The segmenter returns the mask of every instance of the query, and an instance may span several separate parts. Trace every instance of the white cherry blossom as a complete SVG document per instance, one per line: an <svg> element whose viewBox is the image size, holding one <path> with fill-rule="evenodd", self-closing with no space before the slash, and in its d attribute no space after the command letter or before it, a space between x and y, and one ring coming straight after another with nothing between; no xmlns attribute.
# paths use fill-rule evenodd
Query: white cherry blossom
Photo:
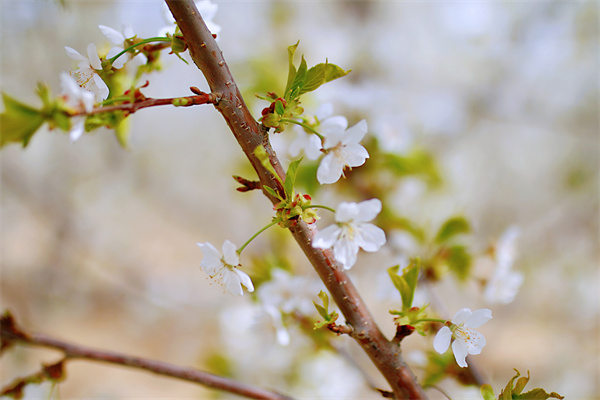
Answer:
<svg viewBox="0 0 600 400"><path fill-rule="evenodd" d="M88 58L82 55L71 47L65 47L68 56L73 59L80 62L78 65L78 69L70 72L70 75L74 77L78 84L78 85L91 92L94 93L96 101L99 102L106 99L109 94L109 88L97 72L102 70L102 65L95 46L93 43L88 45L87 51L88 53Z"/></svg>
<svg viewBox="0 0 600 400"><path fill-rule="evenodd" d="M336 223L316 233L313 239L312 247L326 249L333 248L333 253L336 260L341 263L344 269L350 269L356 262L359 247L368 252L374 252L380 249L386 242L386 237L384 231L380 228L370 223L381 211L382 207L382 202L378 199L371 199L359 203L347 202L341 202L335 214L335 219Z"/></svg>
<svg viewBox="0 0 600 400"><path fill-rule="evenodd" d="M203 0L194 2L204 21L207 27L212 34L218 34L221 30L221 26L212 21L218 10L218 4L214 3L209 0ZM167 5L163 3L162 14L167 25L160 30L158 36L164 36L168 33L172 35L175 31L175 21Z"/></svg>
<svg viewBox="0 0 600 400"><path fill-rule="evenodd" d="M253 284L249 276L244 272L237 268L240 264L239 257L236 247L231 241L226 240L223 245L223 257L211 243L197 243L204 255L200 266L204 272L230 292L235 295L243 295L242 284L246 287L250 293L254 290Z"/></svg>
<svg viewBox="0 0 600 400"><path fill-rule="evenodd" d="M123 33L107 26L101 25L98 26L101 31L104 35L115 47L112 47L108 52L106 58L109 59L115 56L124 50L125 40L132 38L135 36L132 25L128 23L124 28ZM123 67L127 61L131 60L131 55L127 54L120 57L115 60L112 65L114 68L119 69ZM137 55L144 57L143 55Z"/></svg>
<svg viewBox="0 0 600 400"><path fill-rule="evenodd" d="M60 76L62 92L61 93L65 99L66 105L77 110L82 109L88 113L92 111L94 103L94 94L91 92L79 86L75 80L71 76L66 73L62 73ZM72 143L78 140L84 132L84 128L85 116L77 116L71 118L71 128L69 132L70 139Z"/></svg>
<svg viewBox="0 0 600 400"><path fill-rule="evenodd" d="M469 308L465 308L458 311L452 320L450 327L446 326L442 327L435 336L433 343L434 349L441 354L445 352L450 345L451 339L453 339L452 348L457 364L461 367L467 367L466 358L468 354L479 355L486 343L484 336L475 329L480 327L492 318L492 312L488 309L480 309L472 312Z"/></svg>
<svg viewBox="0 0 600 400"><path fill-rule="evenodd" d="M496 267L490 279L486 285L484 293L484 297L487 302L491 304L507 304L513 301L524 279L523 274L512 270L512 266L516 256L516 240L520 233L518 227L512 226L505 231L497 243L495 250Z"/></svg>
<svg viewBox="0 0 600 400"><path fill-rule="evenodd" d="M344 168L358 167L364 164L369 155L367 151L363 146L359 144L367 132L368 128L365 120L361 121L352 127L346 130L347 122L344 117L333 117L324 121L320 127L321 132L325 139L323 146L327 154L323 157L317 171L317 179L322 184L329 184L337 182L343 174Z"/></svg>

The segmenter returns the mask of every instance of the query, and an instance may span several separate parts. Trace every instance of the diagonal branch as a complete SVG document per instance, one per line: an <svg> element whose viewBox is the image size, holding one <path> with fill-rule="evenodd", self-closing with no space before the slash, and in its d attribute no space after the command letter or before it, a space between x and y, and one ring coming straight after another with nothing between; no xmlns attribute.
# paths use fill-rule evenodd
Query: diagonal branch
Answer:
<svg viewBox="0 0 600 400"><path fill-rule="evenodd" d="M257 146L264 145L272 165L283 181L285 175L280 163L270 144L267 132L252 116L245 103L219 47L201 17L192 0L165 0L182 32L192 58L205 77L212 92L221 93L221 100L215 107L221 113L238 142L259 176L262 187L278 188L282 193L282 188L267 169L263 167L253 152ZM380 330L351 280L335 261L330 251L312 248L311 243L315 230L301 220L296 226L289 228L292 234L322 280L353 330L352 336L361 346L388 382L396 399L427 399L426 395L411 371L401 358L399 345L388 341ZM262 189L264 193L274 204L279 201Z"/></svg>
<svg viewBox="0 0 600 400"><path fill-rule="evenodd" d="M66 361L73 359L83 359L104 362L139 369L161 375L199 384L216 389L253 399L268 400L294 400L287 396L236 381L232 379L212 374L189 367L182 367L159 361L108 351L94 349L62 341L46 335L26 333L17 326L11 314L7 312L0 319L0 326L1 350L5 350L15 344L38 346L55 349L64 353Z"/></svg>

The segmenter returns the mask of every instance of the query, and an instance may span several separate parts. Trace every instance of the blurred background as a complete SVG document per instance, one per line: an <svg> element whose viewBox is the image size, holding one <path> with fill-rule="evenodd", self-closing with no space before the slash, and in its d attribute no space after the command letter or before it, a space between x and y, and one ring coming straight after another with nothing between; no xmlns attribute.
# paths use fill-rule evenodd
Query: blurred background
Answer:
<svg viewBox="0 0 600 400"><path fill-rule="evenodd" d="M449 318L460 308L491 308L495 319L481 328L488 344L474 360L498 394L517 370L531 373L530 386L555 391L569 399L590 399L598 396L598 244L598 6L596 2L537 1L533 2L412 2L368 1L220 1L213 21L222 27L218 42L255 116L268 104L253 97L255 93L282 91L287 75L287 47L300 39L298 54L304 54L309 66L327 60L353 72L302 99L309 116L324 102L334 103L334 114L347 116L351 125L364 118L381 149L400 156L421 152L432 157L435 172L385 176L389 205L426 232L434 232L450 215L464 215L473 226L465 240L473 256L473 279L458 283L451 275L420 295ZM9 144L0 152L2 181L1 309L10 309L23 327L80 344L201 368L304 398L381 398L366 385L368 380L385 387L358 347L344 337L338 338L339 353L319 348L290 323L291 344L282 347L274 341L275 331L252 296L233 297L210 283L199 267L202 255L195 242L210 242L218 248L228 238L239 246L272 218L271 206L260 193L237 193L231 175L254 176L222 118L211 106L186 108L166 107L140 110L130 118L130 147L123 150L110 130L97 130L71 144L65 132L41 130L25 149ZM69 46L84 54L88 43L108 44L97 25L120 29L130 22L139 37L153 37L164 25L161 1L25 1L1 0L1 91L36 106L36 82L45 82L59 94L59 74L74 67L63 46ZM68 379L59 386L60 398L215 398L221 394L190 384L117 367L74 360L67 366ZM401 307L398 293L386 295L385 269L427 252L427 246L400 230L388 232L388 244L379 254L361 254L351 274L385 333L392 337L395 329L388 310ZM513 270L523 274L524 282L511 304L489 304L482 294L480 281L488 279L495 261L489 250L512 226L519 228ZM189 86L208 87L198 69L164 53L162 57L164 72L148 75L147 97L171 97L189 95ZM242 262L256 280L260 257L273 256L273 247L281 248L295 274L314 281L315 276L284 231L260 235L243 253ZM1 373L2 386L59 358L58 352L18 347L2 356ZM418 375L432 339L415 335L406 339L403 352ZM312 192L315 202L335 207L340 200L363 201L358 195L350 199L343 183ZM438 383L455 399L480 398L478 387L462 388L450 379ZM287 132L274 139L282 161L287 162L286 146L295 134ZM26 398L48 398L49 385L27 387ZM318 226L326 226L331 216L324 215ZM428 390L432 398L444 398L438 391Z"/></svg>

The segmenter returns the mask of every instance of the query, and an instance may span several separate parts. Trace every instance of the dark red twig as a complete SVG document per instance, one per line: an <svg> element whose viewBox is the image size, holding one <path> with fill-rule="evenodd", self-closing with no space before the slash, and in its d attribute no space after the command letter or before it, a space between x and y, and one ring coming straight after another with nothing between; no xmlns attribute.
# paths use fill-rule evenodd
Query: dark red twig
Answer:
<svg viewBox="0 0 600 400"><path fill-rule="evenodd" d="M219 100L219 96L214 93L201 93L203 94L189 96L170 98L145 98L144 100L108 106L96 107L89 112L82 110L71 114L71 116L84 115L88 115L118 111L126 111L129 115L140 109L144 108L167 105L172 105L182 107L187 107L195 105L210 104L216 104Z"/></svg>

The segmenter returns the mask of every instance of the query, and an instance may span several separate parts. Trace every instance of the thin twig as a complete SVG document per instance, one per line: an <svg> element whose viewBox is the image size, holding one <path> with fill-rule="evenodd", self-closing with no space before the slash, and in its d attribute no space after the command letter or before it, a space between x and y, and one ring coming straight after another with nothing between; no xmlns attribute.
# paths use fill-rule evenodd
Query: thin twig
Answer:
<svg viewBox="0 0 600 400"><path fill-rule="evenodd" d="M253 399L270 400L293 400L292 398L278 393L242 383L232 379L212 374L189 367L182 367L159 361L109 351L94 349L59 340L43 334L33 334L25 332L16 324L12 315L7 312L0 319L0 337L2 341L2 350L5 350L15 344L31 345L54 349L62 351L66 357L65 361L76 359L84 359L125 366L155 373L162 376L166 376L202 385Z"/></svg>
<svg viewBox="0 0 600 400"><path fill-rule="evenodd" d="M86 115L90 115L118 111L126 111L129 115L140 109L157 106L172 105L183 107L205 104L213 104L217 103L219 99L217 94L211 93L202 93L204 94L172 98L145 98L144 100L110 106L96 107L88 112L82 110L72 113L71 116Z"/></svg>

